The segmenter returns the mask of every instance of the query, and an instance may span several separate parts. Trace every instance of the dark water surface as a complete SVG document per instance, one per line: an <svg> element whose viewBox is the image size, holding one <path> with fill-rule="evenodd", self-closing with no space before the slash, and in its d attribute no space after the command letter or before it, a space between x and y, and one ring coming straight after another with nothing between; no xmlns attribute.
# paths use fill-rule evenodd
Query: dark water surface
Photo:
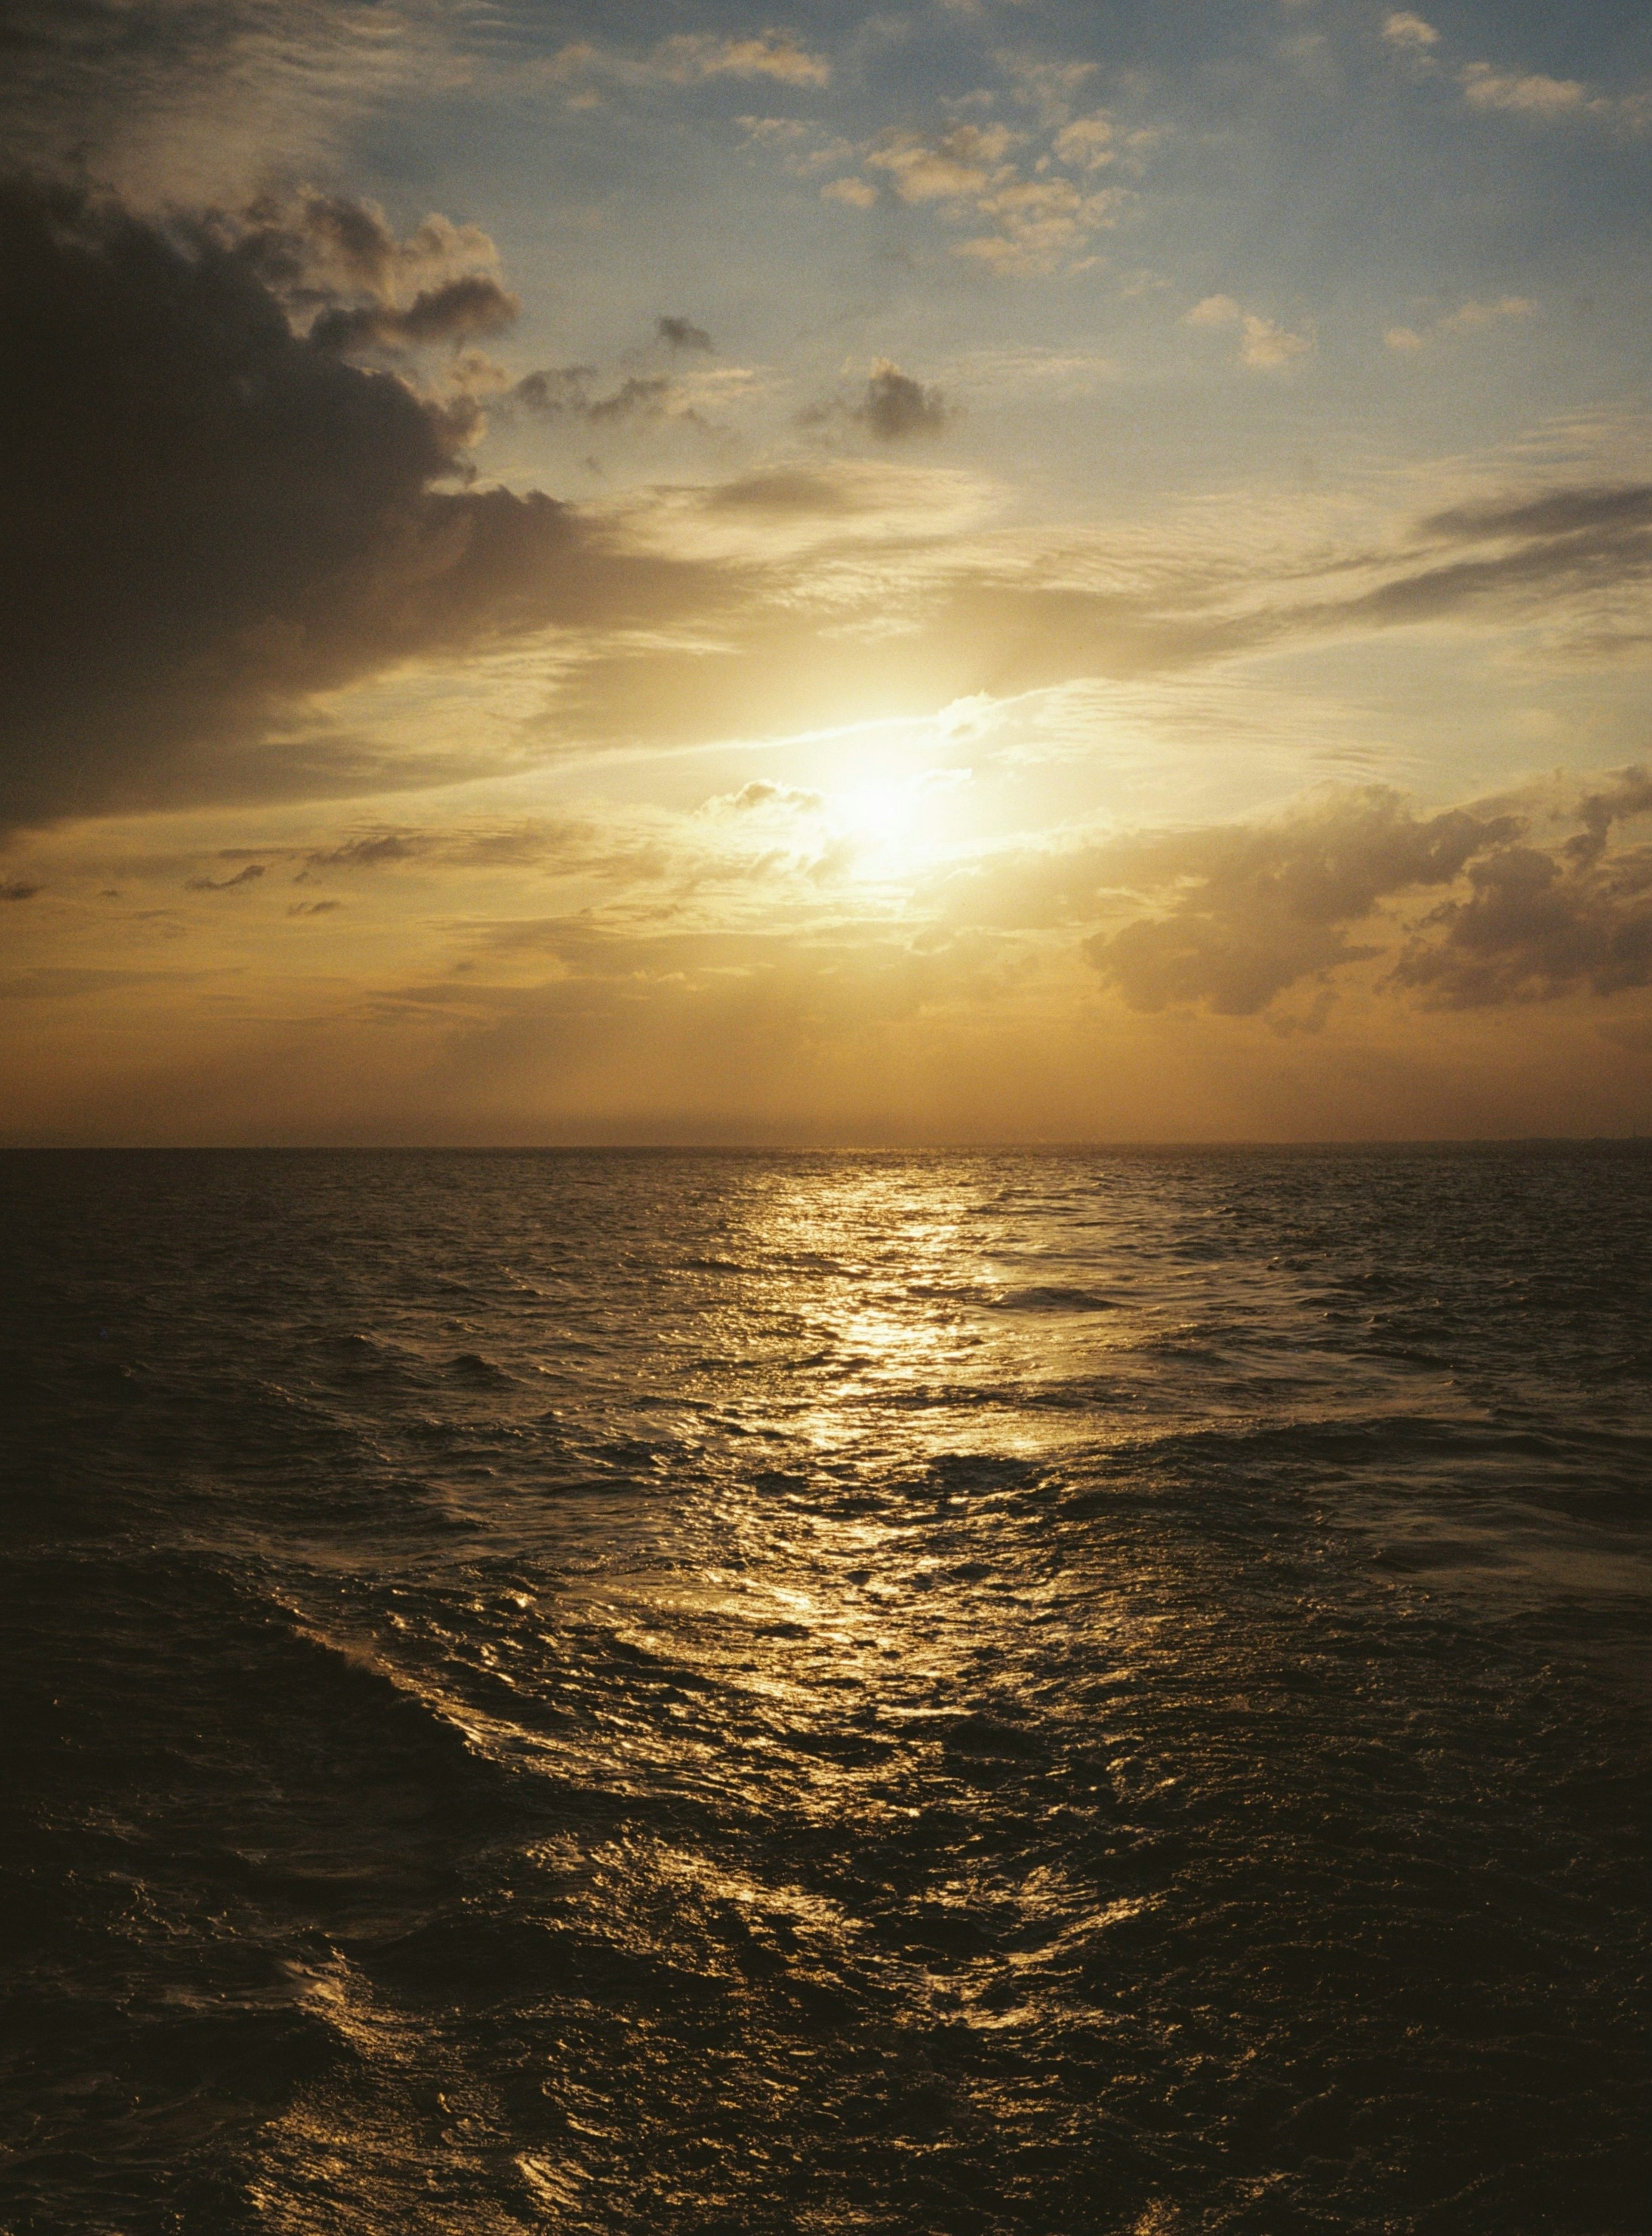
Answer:
<svg viewBox="0 0 1652 2236"><path fill-rule="evenodd" d="M668 2236L1050 2236L1412 2231L1632 2236L1650 2229L1647 2003L1652 1577L1652 1156L1625 1149L770 1156L677 1154L14 1154L3 1158L5 1992L0 2230L36 2233Z"/></svg>

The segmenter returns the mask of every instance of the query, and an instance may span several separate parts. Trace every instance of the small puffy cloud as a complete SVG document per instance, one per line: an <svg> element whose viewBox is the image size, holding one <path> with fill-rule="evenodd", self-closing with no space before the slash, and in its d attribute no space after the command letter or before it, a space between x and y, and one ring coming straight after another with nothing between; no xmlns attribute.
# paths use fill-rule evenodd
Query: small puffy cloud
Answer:
<svg viewBox="0 0 1652 2236"><path fill-rule="evenodd" d="M682 315L667 315L657 317L655 323L655 339L673 352L713 352L714 345L708 333Z"/></svg>
<svg viewBox="0 0 1652 2236"><path fill-rule="evenodd" d="M1058 161L1075 168L1091 172L1115 161L1114 130L1110 120L1100 112L1070 122L1057 133L1051 146Z"/></svg>
<svg viewBox="0 0 1652 2236"><path fill-rule="evenodd" d="M1286 329L1259 313L1245 311L1230 295L1217 294L1203 299L1184 315L1183 323L1196 328L1220 328L1236 326L1240 328L1239 361L1254 371L1280 371L1313 349L1312 335Z"/></svg>
<svg viewBox="0 0 1652 2236"><path fill-rule="evenodd" d="M1020 81L1020 96L1039 109L1045 149L1035 153L1040 135L993 122L955 119L940 131L894 127L858 148L839 141L830 148L805 148L808 130L792 141L771 128L782 120L747 120L753 138L774 143L795 175L857 160L872 176L844 174L826 181L821 196L862 210L879 201L879 184L898 202L929 210L946 225L984 220L991 229L953 244L953 254L1000 273L1034 276L1083 268L1094 234L1117 223L1128 195L1122 187L1099 189L1088 182L1122 154L1135 159L1158 135L1142 129L1116 139L1111 120L1100 112L1075 119L1055 80L1069 93L1092 70L1089 64L1050 73L1029 64ZM971 102L991 103L984 93Z"/></svg>
<svg viewBox="0 0 1652 2236"><path fill-rule="evenodd" d="M1089 80L1096 76L1097 63L1074 61L1060 64L1035 59L1002 49L994 59L1018 102L1038 110L1040 121L1047 129L1064 126L1071 116L1073 106Z"/></svg>
<svg viewBox="0 0 1652 2236"><path fill-rule="evenodd" d="M870 182L854 176L846 176L831 181L820 188L821 197L861 209L871 208L879 200L878 188Z"/></svg>
<svg viewBox="0 0 1652 2236"><path fill-rule="evenodd" d="M1313 350L1312 336L1288 330L1258 314L1247 313L1241 321L1241 362L1254 370L1274 370L1284 366Z"/></svg>
<svg viewBox="0 0 1652 2236"><path fill-rule="evenodd" d="M1382 28L1382 37L1390 46L1413 52L1425 52L1438 43L1440 35L1438 30L1415 13L1402 10L1392 12L1385 17Z"/></svg>
<svg viewBox="0 0 1652 2236"><path fill-rule="evenodd" d="M24 902L36 897L43 888L36 885L17 881L0 885L0 902Z"/></svg>
<svg viewBox="0 0 1652 2236"><path fill-rule="evenodd" d="M743 80L767 79L793 86L826 86L832 77L831 63L825 56L805 49L788 34L773 30L746 38L721 38L702 35L686 35L667 39L655 51L654 60L663 74L679 82L730 76Z"/></svg>
<svg viewBox="0 0 1652 2236"><path fill-rule="evenodd" d="M1507 320L1528 319L1538 316L1540 306L1534 299L1507 294L1492 301L1471 300L1422 329L1399 326L1387 330L1384 338L1386 345L1398 352L1413 353L1421 351L1435 338L1450 338L1478 333Z"/></svg>
<svg viewBox="0 0 1652 2236"><path fill-rule="evenodd" d="M1603 107L1580 82L1557 79L1540 74L1517 74L1500 71L1486 62L1469 64L1459 76L1469 104L1477 109L1507 112L1539 119L1550 119L1576 115Z"/></svg>
<svg viewBox="0 0 1652 2236"><path fill-rule="evenodd" d="M982 195L994 181L1005 175L1005 160L1017 136L1001 125L979 126L964 122L934 138L906 131L892 131L884 135L865 155L867 167L885 172L900 200L913 203L943 201L970 201Z"/></svg>
<svg viewBox="0 0 1652 2236"><path fill-rule="evenodd" d="M665 38L642 56L578 40L562 48L545 68L550 82L570 86L575 106L587 106L599 97L596 88L602 80L624 88L686 87L724 78L748 81L765 80L797 88L825 87L832 81L832 68L827 57L802 47L790 34L773 30L754 36L730 37L708 34L681 34Z"/></svg>
<svg viewBox="0 0 1652 2236"><path fill-rule="evenodd" d="M1463 333L1478 331L1507 319L1526 319L1536 315L1539 306L1533 299L1508 295L1490 302L1471 300L1438 322L1436 331L1445 333Z"/></svg>

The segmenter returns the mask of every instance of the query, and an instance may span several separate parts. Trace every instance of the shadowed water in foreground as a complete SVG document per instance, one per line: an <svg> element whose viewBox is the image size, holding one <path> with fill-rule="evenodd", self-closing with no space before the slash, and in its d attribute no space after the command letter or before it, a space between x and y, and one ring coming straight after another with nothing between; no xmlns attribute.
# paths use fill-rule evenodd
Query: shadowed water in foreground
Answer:
<svg viewBox="0 0 1652 2236"><path fill-rule="evenodd" d="M795 2231L957 2236L1445 2231L1629 2236L1649 2226L1646 1873L1652 1641L1652 1161L1625 1149L892 1155L16 1153L1 1160L10 1419L4 1600L7 1962L0 2226L11 2233L751 2236Z"/></svg>

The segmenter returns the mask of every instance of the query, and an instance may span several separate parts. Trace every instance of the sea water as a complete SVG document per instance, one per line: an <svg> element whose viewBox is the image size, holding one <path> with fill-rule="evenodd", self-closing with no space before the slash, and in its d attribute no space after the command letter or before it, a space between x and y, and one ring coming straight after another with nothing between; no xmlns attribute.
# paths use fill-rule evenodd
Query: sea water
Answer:
<svg viewBox="0 0 1652 2236"><path fill-rule="evenodd" d="M532 2230L607 2236L1175 2236L1183 2231L1629 2236L1652 2227L1646 1987L1652 1554L1652 1157L1628 1147L803 1155L663 1153L15 1153L3 1157L5 2005L0 2226L10 2236L508 2236Z"/></svg>

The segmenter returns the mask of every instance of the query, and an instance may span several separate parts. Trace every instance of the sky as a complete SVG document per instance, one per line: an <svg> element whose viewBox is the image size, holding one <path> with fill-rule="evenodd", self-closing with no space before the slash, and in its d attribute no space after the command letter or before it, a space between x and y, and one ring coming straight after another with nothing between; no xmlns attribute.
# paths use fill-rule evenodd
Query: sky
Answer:
<svg viewBox="0 0 1652 2236"><path fill-rule="evenodd" d="M0 1141L29 1143L887 1144L1622 1134L1652 1128L1652 276L1643 248L1652 148L1652 16L1625 0L1393 9L1358 0L930 0L914 7L530 4L530 0L15 0L0 27L0 387L7 410L0 766Z"/></svg>

